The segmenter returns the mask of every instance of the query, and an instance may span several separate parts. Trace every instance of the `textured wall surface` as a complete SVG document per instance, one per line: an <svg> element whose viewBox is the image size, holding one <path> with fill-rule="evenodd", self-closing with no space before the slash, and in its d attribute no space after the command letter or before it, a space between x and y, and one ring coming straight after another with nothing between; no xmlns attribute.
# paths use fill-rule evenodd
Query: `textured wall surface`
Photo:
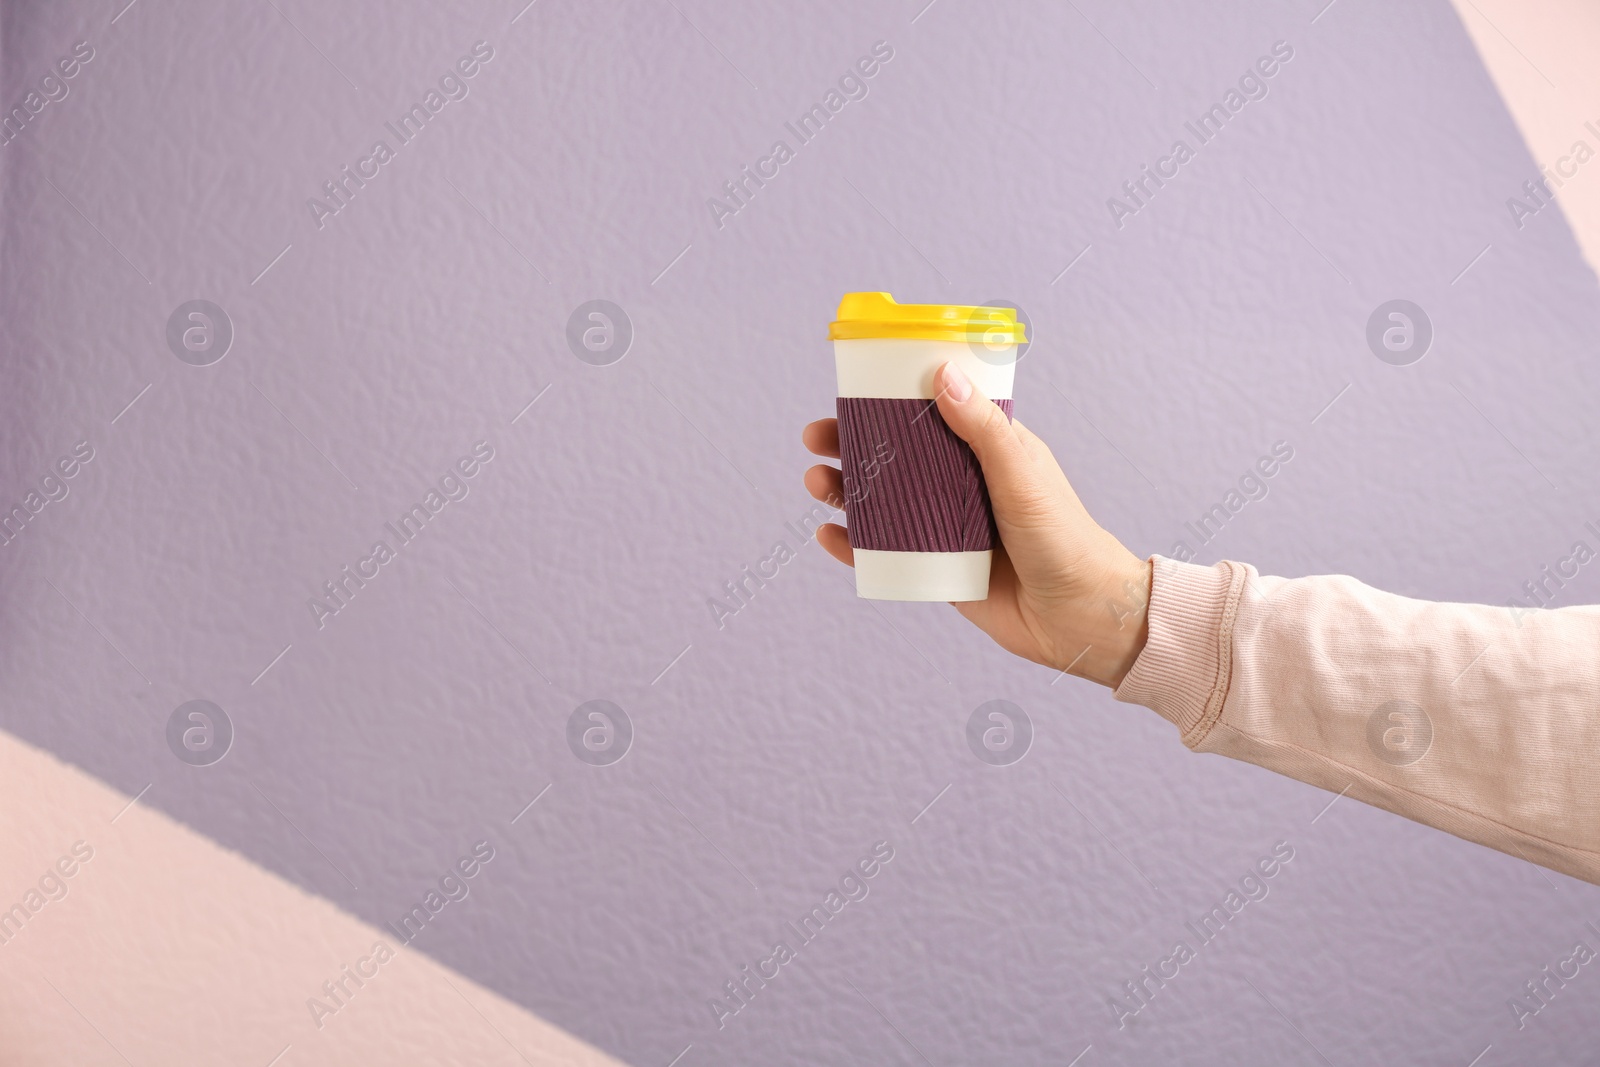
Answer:
<svg viewBox="0 0 1600 1067"><path fill-rule="evenodd" d="M1015 301L1037 337L1018 369L1016 415L1053 445L1090 510L1137 551L1247 560L1274 574L1344 572L1407 595L1503 603L1594 531L1597 281L1558 205L1516 220L1506 205L1541 166L1449 3L1027 4L721 4L704 0L368 5L122 0L0 8L3 102L29 116L0 150L6 387L0 397L0 506L31 515L0 548L0 726L374 928L397 922L482 841L494 848L464 897L433 913L412 947L499 997L617 1059L642 1064L1282 1062L1570 1063L1590 1049L1600 978L1587 967L1519 1030L1506 1001L1581 941L1600 949L1600 891L1248 766L1192 756L1158 717L994 649L946 606L858 602L847 573L794 531L808 510L798 427L834 407L826 324L842 291L883 288L908 301ZM1294 856L1229 928L1121 1028L1111 1003L1276 845ZM968 718L997 698L1024 710L1034 734L1024 759L994 767L968 748ZM1368 346L1368 318L1395 298L1423 308L1433 336L1424 356L1398 367ZM98 1024L133 1063L157 1062L183 1018L104 1003ZM1294 458L1206 544L1187 529L1281 441ZM1188 129L1275 46L1293 52L1205 144ZM876 850L892 857L808 944L789 929ZM711 1003L783 940L794 952L764 989L722 1023ZM724 591L782 542L795 554L744 603ZM1182 138L1193 153L1151 197L1123 193ZM789 128L833 89L839 109L805 142ZM433 491L436 511L409 542L389 528ZM193 893L228 892L222 861L185 875ZM722 188L747 166L777 173L736 202ZM611 337L582 338L594 300L610 301ZM40 83L82 41L93 54L65 80ZM323 595L346 567L369 575L340 602ZM594 699L622 709L583 746ZM1600 600L1586 568L1559 602ZM429 117L407 140L391 129L416 103ZM30 867L0 886L0 903L29 892ZM152 952L151 983L190 957ZM286 980L282 1003L301 1013L311 990ZM211 701L209 747L186 709ZM258 1043L209 1056L255 1063ZM878 46L873 75L841 83Z"/></svg>

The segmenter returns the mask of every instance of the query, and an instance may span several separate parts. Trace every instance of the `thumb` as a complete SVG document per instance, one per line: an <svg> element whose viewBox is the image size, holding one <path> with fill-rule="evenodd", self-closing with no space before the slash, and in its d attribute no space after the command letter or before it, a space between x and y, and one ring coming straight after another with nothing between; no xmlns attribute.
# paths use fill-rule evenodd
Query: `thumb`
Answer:
<svg viewBox="0 0 1600 1067"><path fill-rule="evenodd" d="M1025 498L1036 494L1038 476L1026 447L1006 413L979 390L955 362L951 361L941 367L936 376L937 402L940 414L953 432L972 448L982 468L991 498L998 502Z"/></svg>

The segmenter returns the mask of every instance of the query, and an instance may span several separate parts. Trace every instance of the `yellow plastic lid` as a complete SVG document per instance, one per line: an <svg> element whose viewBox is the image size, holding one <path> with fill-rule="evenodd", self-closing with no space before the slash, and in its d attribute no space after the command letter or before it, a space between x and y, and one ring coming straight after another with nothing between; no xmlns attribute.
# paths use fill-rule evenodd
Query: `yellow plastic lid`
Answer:
<svg viewBox="0 0 1600 1067"><path fill-rule="evenodd" d="M896 338L976 342L991 346L1026 342L1025 326L1018 321L1015 309L1005 307L925 304L898 304L891 294L883 292L853 292L843 297L829 332L830 339Z"/></svg>

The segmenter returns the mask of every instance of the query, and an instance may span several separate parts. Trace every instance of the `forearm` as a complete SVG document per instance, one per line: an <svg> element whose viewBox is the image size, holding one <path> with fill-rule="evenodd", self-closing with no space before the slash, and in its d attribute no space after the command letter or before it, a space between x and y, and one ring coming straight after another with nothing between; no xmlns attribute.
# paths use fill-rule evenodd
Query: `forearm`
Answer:
<svg viewBox="0 0 1600 1067"><path fill-rule="evenodd" d="M1479 605L1429 603L1380 592L1347 577L1270 578L1236 562L1203 568L1156 558L1146 647L1115 693L1119 700L1146 704L1174 722L1189 747L1247 761L1368 803L1592 882L1600 883L1600 783L1594 758L1600 751L1600 608L1529 613Z"/></svg>

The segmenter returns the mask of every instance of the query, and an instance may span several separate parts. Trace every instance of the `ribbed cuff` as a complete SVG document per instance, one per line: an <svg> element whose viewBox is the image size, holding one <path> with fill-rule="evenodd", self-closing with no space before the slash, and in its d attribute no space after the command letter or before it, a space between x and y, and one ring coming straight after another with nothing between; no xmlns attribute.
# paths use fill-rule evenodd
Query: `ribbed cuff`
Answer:
<svg viewBox="0 0 1600 1067"><path fill-rule="evenodd" d="M1193 747L1209 732L1221 712L1231 676L1233 623L1246 576L1244 567L1224 561L1208 567L1184 563L1152 555L1152 583L1146 646L1113 695L1119 701L1145 705L1176 725L1185 744Z"/></svg>

